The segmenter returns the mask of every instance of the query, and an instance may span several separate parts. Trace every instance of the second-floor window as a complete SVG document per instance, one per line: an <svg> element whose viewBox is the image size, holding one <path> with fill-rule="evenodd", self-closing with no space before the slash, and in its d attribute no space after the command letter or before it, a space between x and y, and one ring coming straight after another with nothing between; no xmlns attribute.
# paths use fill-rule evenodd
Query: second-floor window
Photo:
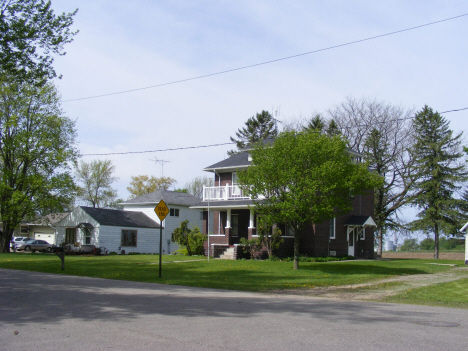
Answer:
<svg viewBox="0 0 468 351"><path fill-rule="evenodd" d="M238 186L238 181L237 172L233 172L232 175L232 187L233 185L232 191L232 195L239 195L240 193L240 188Z"/></svg>
<svg viewBox="0 0 468 351"><path fill-rule="evenodd" d="M175 208L170 208L170 216L173 217L179 217L179 209Z"/></svg>

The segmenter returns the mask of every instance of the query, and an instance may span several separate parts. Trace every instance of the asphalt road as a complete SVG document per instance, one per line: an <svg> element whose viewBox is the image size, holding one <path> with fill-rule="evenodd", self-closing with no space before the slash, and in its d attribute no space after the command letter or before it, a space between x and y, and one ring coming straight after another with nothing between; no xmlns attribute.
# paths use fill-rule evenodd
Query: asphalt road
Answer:
<svg viewBox="0 0 468 351"><path fill-rule="evenodd" d="M331 299L273 295L195 288L47 274L0 269L0 351L19 350L194 350L360 350L406 350L443 351L468 350L468 310L363 302L351 302Z"/></svg>

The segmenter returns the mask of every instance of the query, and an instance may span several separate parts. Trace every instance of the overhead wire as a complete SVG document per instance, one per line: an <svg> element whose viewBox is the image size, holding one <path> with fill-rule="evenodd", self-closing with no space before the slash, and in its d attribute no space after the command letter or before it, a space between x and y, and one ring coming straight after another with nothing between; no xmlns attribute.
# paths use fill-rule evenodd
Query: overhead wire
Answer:
<svg viewBox="0 0 468 351"><path fill-rule="evenodd" d="M159 152L174 151L191 149L195 149L212 147L230 145L235 144L235 142L230 142L226 143L223 143L207 145L192 146L184 147L172 148L155 150L141 151L120 152L108 153L84 154L80 155L81 157L86 156L103 156L116 155L137 154L150 153ZM455 112L463 111L464 110L468 110L468 106L464 108L451 110L440 112L438 113L441 114ZM416 118L414 116L398 119L393 120L406 120Z"/></svg>
<svg viewBox="0 0 468 351"><path fill-rule="evenodd" d="M468 13L432 22L399 30L366 38L361 39L332 46L311 51L275 59L249 65L239 67L193 77L173 81L144 87L109 93L79 98L64 100L61 102L69 102L85 100L129 93L144 90L176 84L205 78L242 70L287 60L316 53L334 49L376 39L401 33L453 20L463 17L468 15Z"/></svg>

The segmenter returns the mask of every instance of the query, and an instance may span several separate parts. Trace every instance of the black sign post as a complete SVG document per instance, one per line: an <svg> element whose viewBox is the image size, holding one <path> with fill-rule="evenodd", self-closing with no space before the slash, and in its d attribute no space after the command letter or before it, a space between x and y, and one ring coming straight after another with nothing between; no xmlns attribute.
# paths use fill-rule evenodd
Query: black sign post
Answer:
<svg viewBox="0 0 468 351"><path fill-rule="evenodd" d="M164 219L167 215L169 212L169 210L167 206L163 200L162 199L154 209L155 212L160 220L160 233L159 254L159 278L161 278L162 262L162 232L163 226L162 224Z"/></svg>

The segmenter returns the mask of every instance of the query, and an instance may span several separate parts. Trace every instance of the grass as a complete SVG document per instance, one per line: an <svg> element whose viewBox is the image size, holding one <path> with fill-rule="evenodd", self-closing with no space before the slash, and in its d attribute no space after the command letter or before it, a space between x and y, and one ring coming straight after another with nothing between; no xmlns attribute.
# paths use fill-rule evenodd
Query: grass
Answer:
<svg viewBox="0 0 468 351"><path fill-rule="evenodd" d="M413 304L417 304L468 309L468 278L462 279L450 282L435 284L430 286L412 289L409 289L402 293L394 296L387 297L382 301L391 302Z"/></svg>
<svg viewBox="0 0 468 351"><path fill-rule="evenodd" d="M201 257L163 255L162 278L158 278L159 266L158 268L159 256L155 255L111 256L65 256L65 271L60 271L60 259L52 254L35 254L11 253L9 254L0 254L0 268L14 269L61 274L123 280L223 289L249 291L266 291L280 289L294 289L333 286L364 283L373 280L395 276L413 274L429 274L451 270L450 266L429 265L430 262L463 264L459 261L435 260L354 261L318 263L314 262L300 262L300 270L294 271L292 262L243 260L207 260Z"/></svg>

